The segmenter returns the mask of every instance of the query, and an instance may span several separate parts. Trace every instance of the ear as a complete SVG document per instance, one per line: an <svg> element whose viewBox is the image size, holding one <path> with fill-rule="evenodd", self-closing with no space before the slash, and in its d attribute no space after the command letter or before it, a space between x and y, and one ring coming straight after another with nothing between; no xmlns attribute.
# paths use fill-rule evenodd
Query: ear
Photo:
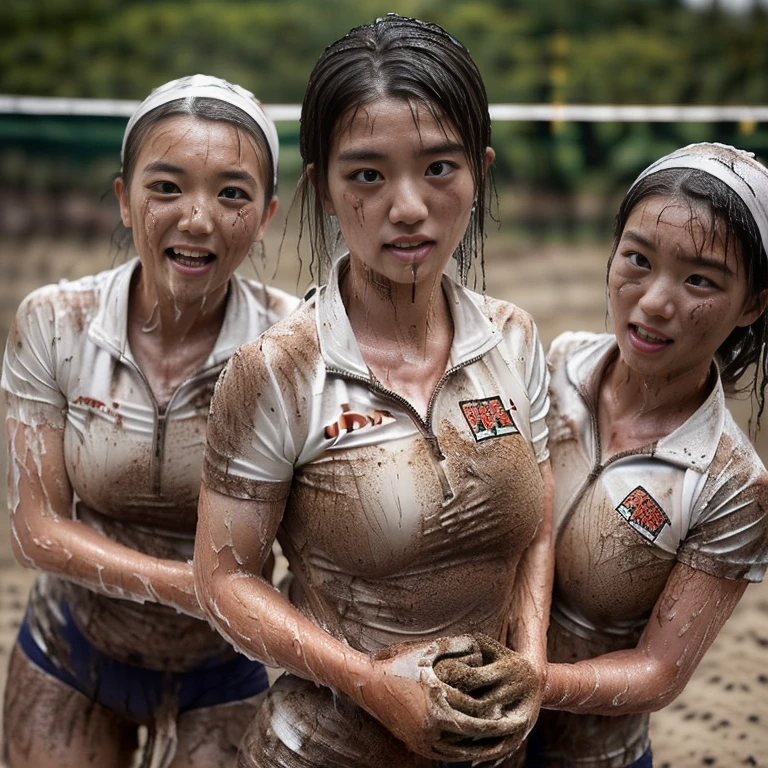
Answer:
<svg viewBox="0 0 768 768"><path fill-rule="evenodd" d="M122 177L117 177L114 181L114 190L119 203L121 218L124 227L131 228L132 224L131 221L130 208L127 191L124 184Z"/></svg>
<svg viewBox="0 0 768 768"><path fill-rule="evenodd" d="M321 197L325 213L332 217L336 215L335 209L331 200L327 193L327 185L323 184L321 189L317 178L314 163L307 165L307 175L310 182L315 189L315 193Z"/></svg>
<svg viewBox="0 0 768 768"><path fill-rule="evenodd" d="M495 152L492 147L487 147L485 152L484 169L484 173L488 173L487 172L490 166L493 162L495 158Z"/></svg>
<svg viewBox="0 0 768 768"><path fill-rule="evenodd" d="M273 196L265 210L262 216L262 219L253 242L261 240L268 224L273 217L278 207L278 196Z"/></svg>
<svg viewBox="0 0 768 768"><path fill-rule="evenodd" d="M737 322L737 326L742 327L748 326L755 322L764 312L768 303L768 289L764 289L745 306L741 316Z"/></svg>

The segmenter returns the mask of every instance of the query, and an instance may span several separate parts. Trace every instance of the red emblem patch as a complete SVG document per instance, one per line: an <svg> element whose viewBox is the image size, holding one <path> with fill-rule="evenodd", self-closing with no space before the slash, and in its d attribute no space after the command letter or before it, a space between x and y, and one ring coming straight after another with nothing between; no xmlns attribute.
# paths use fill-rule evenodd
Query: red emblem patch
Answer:
<svg viewBox="0 0 768 768"><path fill-rule="evenodd" d="M502 400L498 395L487 399L462 401L459 404L463 414L477 442L488 439L518 432L509 412L505 409ZM511 410L515 410L514 404L510 401Z"/></svg>
<svg viewBox="0 0 768 768"><path fill-rule="evenodd" d="M650 541L655 541L665 525L670 524L670 520L662 508L642 486L638 486L626 496L624 500L616 507L616 511L636 530L645 538Z"/></svg>

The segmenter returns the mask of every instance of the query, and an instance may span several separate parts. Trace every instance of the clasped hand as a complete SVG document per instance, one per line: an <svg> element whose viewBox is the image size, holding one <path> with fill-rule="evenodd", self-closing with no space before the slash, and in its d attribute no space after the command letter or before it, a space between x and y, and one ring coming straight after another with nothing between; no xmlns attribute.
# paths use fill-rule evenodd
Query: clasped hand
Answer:
<svg viewBox="0 0 768 768"><path fill-rule="evenodd" d="M431 759L447 761L499 759L517 750L535 722L541 701L542 682L531 664L526 658L484 635L463 635L424 642L407 643L391 646L372 656L372 676L360 686L356 700L413 751Z"/></svg>

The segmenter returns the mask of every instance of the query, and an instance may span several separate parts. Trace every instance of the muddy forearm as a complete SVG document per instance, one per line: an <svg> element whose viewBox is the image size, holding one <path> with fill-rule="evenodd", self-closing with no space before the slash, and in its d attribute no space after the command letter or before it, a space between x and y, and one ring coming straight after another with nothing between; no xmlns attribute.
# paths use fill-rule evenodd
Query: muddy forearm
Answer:
<svg viewBox="0 0 768 768"><path fill-rule="evenodd" d="M673 570L636 647L607 654L572 664L548 664L543 707L585 714L619 715L655 711L669 704L684 688L701 659L736 606L746 586L746 582L715 577L678 562Z"/></svg>
<svg viewBox="0 0 768 768"><path fill-rule="evenodd" d="M222 634L242 652L271 665L281 667L301 677L343 692L355 700L359 699L359 689L372 675L372 666L368 655L354 650L317 626L293 606L275 589L260 577L237 573L226 576L214 591L207 589L201 596L210 618Z"/></svg>
<svg viewBox="0 0 768 768"><path fill-rule="evenodd" d="M672 669L655 659L637 650L618 652L571 664L548 664L547 677L542 707L581 714L620 715L657 711L674 699L680 689L679 680Z"/></svg>
<svg viewBox="0 0 768 768"><path fill-rule="evenodd" d="M273 666L281 667L301 677L344 692L355 699L361 676L371 676L371 662L368 655L354 650L314 624L263 577L264 565L268 563L291 483L265 483L253 488L250 499L235 498L215 491L204 481L201 488L195 544L194 575L200 602L208 617L222 635L244 654Z"/></svg>
<svg viewBox="0 0 768 768"><path fill-rule="evenodd" d="M108 538L78 521L53 518L39 518L33 527L28 524L28 516L16 515L12 519L12 536L14 553L22 565L62 576L107 596L141 602L153 602L165 604L187 614L202 618L203 614L195 595L192 568L189 563L160 559L135 551Z"/></svg>
<svg viewBox="0 0 768 768"><path fill-rule="evenodd" d="M552 519L552 483L549 462L545 462L542 466L544 485L543 517L533 541L521 558L518 568L509 632L509 646L524 655L539 669L546 667L546 635L548 624L553 584L554 554Z"/></svg>
<svg viewBox="0 0 768 768"><path fill-rule="evenodd" d="M155 558L119 544L98 531L71 517L72 491L64 458L62 430L45 424L29 425L8 418L6 422L9 452L8 495L13 552L23 566L57 574L105 595L140 602L159 602L196 617L203 615L195 596L192 569L188 563Z"/></svg>

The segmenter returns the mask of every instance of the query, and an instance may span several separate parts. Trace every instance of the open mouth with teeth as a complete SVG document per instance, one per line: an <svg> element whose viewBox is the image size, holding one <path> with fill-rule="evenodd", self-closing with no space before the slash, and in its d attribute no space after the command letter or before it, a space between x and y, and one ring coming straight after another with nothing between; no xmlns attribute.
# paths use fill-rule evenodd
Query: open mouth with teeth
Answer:
<svg viewBox="0 0 768 768"><path fill-rule="evenodd" d="M165 252L168 257L180 264L187 267L201 267L210 263L217 257L212 253L193 252L188 250L168 248Z"/></svg>
<svg viewBox="0 0 768 768"><path fill-rule="evenodd" d="M386 246L390 248L395 248L401 250L414 250L419 248L425 245L431 244L434 242L426 240L412 243L390 243Z"/></svg>
<svg viewBox="0 0 768 768"><path fill-rule="evenodd" d="M639 338L648 343L663 344L669 344L673 343L673 340L668 338L651 333L643 329L636 325L631 324L630 328Z"/></svg>

